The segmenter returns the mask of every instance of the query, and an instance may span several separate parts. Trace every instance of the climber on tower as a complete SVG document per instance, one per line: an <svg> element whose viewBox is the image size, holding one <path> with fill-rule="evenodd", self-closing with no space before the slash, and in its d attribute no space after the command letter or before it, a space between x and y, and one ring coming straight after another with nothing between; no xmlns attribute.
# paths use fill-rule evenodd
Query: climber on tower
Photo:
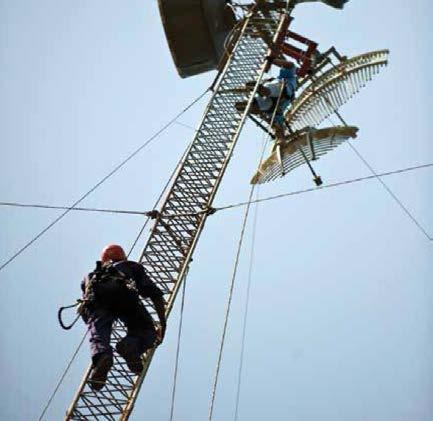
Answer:
<svg viewBox="0 0 433 421"><path fill-rule="evenodd" d="M142 355L149 349L161 343L164 337L166 326L165 305L162 292L150 279L142 265L136 262L128 260L124 251L119 245L111 244L104 248L95 270L88 274L82 282L81 286L83 293L83 305L81 309L81 314L85 323L89 326L92 361L92 369L89 382L91 389L98 391L104 387L107 377L113 363L113 351L110 344L113 323L119 320L124 324L127 330L127 335L115 345L116 351L125 361L130 371L138 375L143 371ZM139 297L150 298L154 306L161 325L157 329L152 318L141 301Z"/></svg>
<svg viewBox="0 0 433 421"><path fill-rule="evenodd" d="M273 122L273 128L276 133L277 137L283 136L285 129L284 114L287 109L294 98L297 84L296 66L291 62L286 62L285 67L280 68L278 78L273 78L269 79L259 86L256 95L250 108L249 112L253 114L261 114L265 116L269 123ZM238 102L235 106L238 111L243 112L247 104L246 102Z"/></svg>

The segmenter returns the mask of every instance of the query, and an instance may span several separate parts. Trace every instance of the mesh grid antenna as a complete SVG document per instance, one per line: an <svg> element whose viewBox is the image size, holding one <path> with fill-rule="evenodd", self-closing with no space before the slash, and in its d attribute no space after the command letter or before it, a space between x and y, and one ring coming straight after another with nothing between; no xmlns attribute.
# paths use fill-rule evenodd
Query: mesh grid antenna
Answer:
<svg viewBox="0 0 433 421"><path fill-rule="evenodd" d="M318 159L341 144L349 138L356 138L358 128L353 126L340 126L316 130L316 129L309 128L299 131L290 136L285 143L275 145L271 154L260 166L258 170L251 180L251 184L262 184L276 179L285 175L289 172L302 165L307 163L306 160L313 161Z"/></svg>
<svg viewBox="0 0 433 421"><path fill-rule="evenodd" d="M387 65L389 52L388 50L380 50L356 56L343 61L312 81L293 102L285 117L287 122L293 130L299 130L308 126L316 126L336 111L364 87L381 69Z"/></svg>

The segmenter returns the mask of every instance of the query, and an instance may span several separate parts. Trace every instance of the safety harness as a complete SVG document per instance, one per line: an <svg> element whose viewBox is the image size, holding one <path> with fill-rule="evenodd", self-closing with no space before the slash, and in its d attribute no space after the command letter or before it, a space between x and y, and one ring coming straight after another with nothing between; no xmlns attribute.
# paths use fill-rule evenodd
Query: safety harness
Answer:
<svg viewBox="0 0 433 421"><path fill-rule="evenodd" d="M114 307L119 300L127 295L130 298L138 298L139 293L137 287L136 282L114 266L112 262L103 263L97 260L95 270L89 273L84 285L83 298L77 300L76 304L62 307L58 311L58 317L59 323L63 329L68 330L72 328L81 316L86 323L87 320L87 311L98 305L102 305L108 308ZM62 314L65 309L77 307L77 315L73 322L69 325L64 324L62 318Z"/></svg>

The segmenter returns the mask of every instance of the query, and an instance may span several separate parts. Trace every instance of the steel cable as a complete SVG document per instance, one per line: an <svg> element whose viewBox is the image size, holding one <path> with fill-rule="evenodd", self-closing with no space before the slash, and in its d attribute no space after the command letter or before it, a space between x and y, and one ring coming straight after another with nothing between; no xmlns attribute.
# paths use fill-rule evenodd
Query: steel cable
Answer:
<svg viewBox="0 0 433 421"><path fill-rule="evenodd" d="M83 344L86 337L88 333L87 329L81 340L70 360L67 366L63 372L53 392L47 402L40 415L37 421L41 421L46 413L62 383L66 376L71 366Z"/></svg>
<svg viewBox="0 0 433 421"><path fill-rule="evenodd" d="M129 210L114 209L98 208L80 207L76 207L72 208L67 206L60 206L45 204L31 204L16 202L0 202L0 206L10 207L33 208L40 209L63 210L77 211L86 212L109 213L115 214L138 215L143 216L147 215L145 211Z"/></svg>
<svg viewBox="0 0 433 421"><path fill-rule="evenodd" d="M277 199L288 196L298 195L323 189L327 189L369 180L376 178L376 174L370 176L360 177L343 181L296 191L290 192L255 200L251 203L257 203ZM138 215L146 215L146 212L130 210L102 209L93 208L74 208L70 211L102 212ZM399 174L432 167L433 163L428 163L386 172L377 173L377 176L382 177ZM58 209L67 209L67 207L37 204L33 205L14 202L0 202L0 206L22 207L29 208ZM214 208L215 211L219 211L238 207L245 206L248 202L239 202L237 203ZM178 216L176 213L174 216Z"/></svg>
<svg viewBox="0 0 433 421"><path fill-rule="evenodd" d="M359 158L370 171L373 175L382 185L389 194L400 207L419 229L429 241L432 241L433 239L426 230L421 224L409 210L406 206L391 189L381 178L381 177L373 168L364 157L350 141L347 142L351 148Z"/></svg>
<svg viewBox="0 0 433 421"><path fill-rule="evenodd" d="M365 158L349 140L347 142L353 151L357 156L369 170L373 175L381 184L391 197L400 207L404 212L424 235L429 241L433 241L433 239L426 230L421 224L409 210L392 190L381 178L381 177L374 169ZM324 99L333 110L334 113L340 121L345 127L349 127L347 123L340 113L337 108L334 107L326 94L319 95ZM315 82L315 77L311 79ZM334 127L336 125L332 123Z"/></svg>
<svg viewBox="0 0 433 421"><path fill-rule="evenodd" d="M183 317L185 300L186 284L186 276L182 286L182 294L180 314L179 324L178 328L177 345L176 350L175 365L173 379L172 393L171 400L170 417L170 421L173 421L174 413L175 402L177 382L178 373L179 365L180 349L181 339L183 324Z"/></svg>
<svg viewBox="0 0 433 421"><path fill-rule="evenodd" d="M433 163L428 163L430 164L425 164L401 169L382 173L377 173L377 175L373 175L346 180L339 182L329 184L296 191L289 192L254 200L250 203L257 203L269 201L286 197L291 196L299 195L315 191L333 188L356 183L367 180L375 179L379 176L380 177L390 176L391 175L404 173L415 170L433 167ZM247 206L249 202L237 202L239 203L219 207L215 208L215 211L218 211L235 208L243 206ZM429 241L433 241L432 237L428 236Z"/></svg>

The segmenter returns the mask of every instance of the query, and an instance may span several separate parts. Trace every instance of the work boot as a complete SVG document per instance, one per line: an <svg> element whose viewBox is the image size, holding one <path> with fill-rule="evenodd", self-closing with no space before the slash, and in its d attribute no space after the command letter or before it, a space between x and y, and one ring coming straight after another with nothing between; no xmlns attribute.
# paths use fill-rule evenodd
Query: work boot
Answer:
<svg viewBox="0 0 433 421"><path fill-rule="evenodd" d="M140 374L143 369L143 364L141 359L141 355L138 352L136 346L128 341L122 340L116 344L116 350L119 354L125 361L130 371L136 374Z"/></svg>
<svg viewBox="0 0 433 421"><path fill-rule="evenodd" d="M97 357L96 361L93 366L90 376L89 380L89 384L92 390L97 391L101 390L105 385L107 377L113 363L113 359L111 354L107 353L103 353Z"/></svg>

